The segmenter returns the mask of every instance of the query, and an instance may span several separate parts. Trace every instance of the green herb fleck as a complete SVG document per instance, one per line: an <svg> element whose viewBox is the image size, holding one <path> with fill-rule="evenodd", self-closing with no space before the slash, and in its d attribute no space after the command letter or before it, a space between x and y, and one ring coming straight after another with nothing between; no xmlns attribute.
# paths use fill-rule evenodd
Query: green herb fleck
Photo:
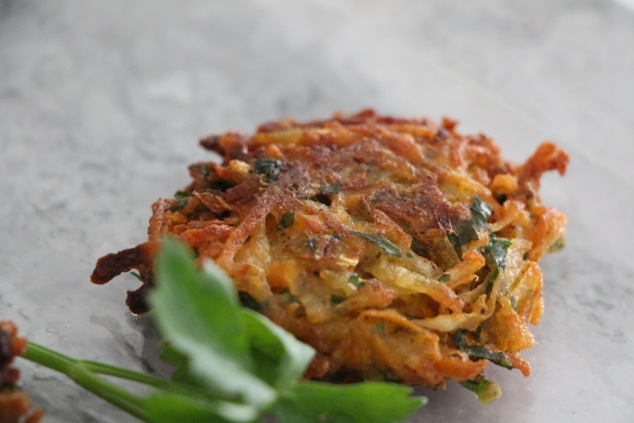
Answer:
<svg viewBox="0 0 634 423"><path fill-rule="evenodd" d="M506 263L507 250L512 244L512 242L506 239L498 237L491 233L488 244L481 249L485 257L486 263L490 270L485 280L486 293L489 294L491 291L495 280L501 271L505 268Z"/></svg>
<svg viewBox="0 0 634 423"><path fill-rule="evenodd" d="M506 257L508 248L512 245L512 242L506 239L498 237L491 233L489 243L483 247L482 252L491 259L492 262L500 269L504 269L505 265Z"/></svg>
<svg viewBox="0 0 634 423"><path fill-rule="evenodd" d="M444 274L439 277L438 281L444 283L449 282L451 278L451 275L449 274Z"/></svg>
<svg viewBox="0 0 634 423"><path fill-rule="evenodd" d="M480 324L473 333L473 337L474 341L479 342L481 341L481 337L483 326L483 324Z"/></svg>
<svg viewBox="0 0 634 423"><path fill-rule="evenodd" d="M402 257L401 251L398 246L394 244L388 239L382 235L378 234L361 232L359 231L351 231L351 233L357 236L367 240L371 242L380 248L384 251L389 255L395 257Z"/></svg>
<svg viewBox="0 0 634 423"><path fill-rule="evenodd" d="M189 199L185 197L183 198L178 198L168 209L168 211L172 211L170 212L182 210L188 203Z"/></svg>
<svg viewBox="0 0 634 423"><path fill-rule="evenodd" d="M377 332L380 334L378 335L384 335L385 333L385 322L378 322L375 327Z"/></svg>
<svg viewBox="0 0 634 423"><path fill-rule="evenodd" d="M362 287L365 283L366 282L362 281L357 273L353 273L348 279L348 283L354 286L358 289Z"/></svg>
<svg viewBox="0 0 634 423"><path fill-rule="evenodd" d="M518 300L517 296L513 295L510 296L510 302L512 307L516 312L518 308Z"/></svg>
<svg viewBox="0 0 634 423"><path fill-rule="evenodd" d="M291 303L293 302L297 302L298 300L298 298L289 291L288 290L284 290L282 293L287 302Z"/></svg>
<svg viewBox="0 0 634 423"><path fill-rule="evenodd" d="M316 239L312 238L310 238L306 241L305 245L307 248L313 252L315 252L317 246L317 242Z"/></svg>
<svg viewBox="0 0 634 423"><path fill-rule="evenodd" d="M131 272L130 273L130 274L140 281L143 282L144 282L143 278L141 276L138 272L133 271Z"/></svg>
<svg viewBox="0 0 634 423"><path fill-rule="evenodd" d="M330 184L325 186L320 189L321 194L330 195L334 194L338 194L343 188L342 184L337 182L337 183Z"/></svg>
<svg viewBox="0 0 634 423"><path fill-rule="evenodd" d="M175 198L178 199L184 198L192 196L192 192L190 191L177 191L174 195Z"/></svg>
<svg viewBox="0 0 634 423"><path fill-rule="evenodd" d="M345 301L347 298L344 296L334 294L332 295L331 296L331 300L332 304L339 304Z"/></svg>
<svg viewBox="0 0 634 423"><path fill-rule="evenodd" d="M199 167L200 170L204 178L206 178L210 175L211 171L211 167L207 164L201 164Z"/></svg>
<svg viewBox="0 0 634 423"><path fill-rule="evenodd" d="M475 196L473 200L473 203L470 207L470 209L472 216L471 220L474 227L479 228L484 227L487 222L488 218L492 215L492 207L487 203L481 200L479 197Z"/></svg>
<svg viewBox="0 0 634 423"><path fill-rule="evenodd" d="M469 220L460 223L456 231L448 236L450 242L453 246L460 259L462 256L462 246L463 246L472 241L479 239L478 234L478 230L484 227L488 219L492 213L492 209L490 205L479 198L476 195L473 199L473 203L470 207L471 217Z"/></svg>
<svg viewBox="0 0 634 423"><path fill-rule="evenodd" d="M259 158L254 161L253 168L255 173L263 176L263 181L268 183L276 181L279 176L281 172L282 162L279 160L271 158Z"/></svg>
<svg viewBox="0 0 634 423"><path fill-rule="evenodd" d="M496 384L487 380L481 375L480 375L475 378L470 380L460 382L460 385L469 390L475 393L478 398L482 404L487 404L500 397L501 395L501 391L499 385Z"/></svg>
<svg viewBox="0 0 634 423"><path fill-rule="evenodd" d="M564 249L566 244L564 235L561 235L549 249L548 248L548 253L552 253L560 251Z"/></svg>
<svg viewBox="0 0 634 423"><path fill-rule="evenodd" d="M277 226L277 229L284 229L289 227L293 225L294 221L295 214L292 210L288 210L281 217Z"/></svg>
<svg viewBox="0 0 634 423"><path fill-rule="evenodd" d="M508 369L512 369L513 367L508 360L508 358L504 352L495 352L483 346L473 346L468 343L467 338L467 330L459 330L454 333L453 339L454 343L458 349L466 352L474 360L485 359Z"/></svg>

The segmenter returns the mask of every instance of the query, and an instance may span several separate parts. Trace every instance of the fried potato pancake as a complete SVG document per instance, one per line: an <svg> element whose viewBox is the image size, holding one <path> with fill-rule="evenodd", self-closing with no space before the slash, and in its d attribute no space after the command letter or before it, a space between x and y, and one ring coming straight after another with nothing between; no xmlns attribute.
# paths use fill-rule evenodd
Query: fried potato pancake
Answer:
<svg viewBox="0 0 634 423"><path fill-rule="evenodd" d="M137 269L144 285L128 294L127 304L135 314L147 311L145 294L154 284L152 261L162 237L175 235L194 250L198 261L212 259L232 277L243 304L260 312L318 351L305 377L332 381L387 380L442 388L447 380L466 381L479 377L489 362L530 374L530 366L518 353L534 344L529 325L538 323L543 311L541 272L537 262L544 254L561 245L567 218L560 212L542 205L538 193L541 174L552 169L564 174L569 157L552 143L543 143L522 166L505 161L493 140L485 135L462 135L453 120L407 119L382 116L369 109L350 116L336 115L331 119L304 123L286 119L262 125L252 136L232 132L203 139L200 144L221 158L190 165L191 183L171 198L158 200L152 207L148 242L99 259L91 280L99 285L126 271Z"/></svg>

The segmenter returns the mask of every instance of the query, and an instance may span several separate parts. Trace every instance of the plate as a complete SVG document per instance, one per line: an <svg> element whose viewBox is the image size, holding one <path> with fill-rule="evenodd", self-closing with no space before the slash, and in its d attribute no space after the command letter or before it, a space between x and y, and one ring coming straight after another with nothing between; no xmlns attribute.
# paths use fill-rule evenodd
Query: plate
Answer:
<svg viewBox="0 0 634 423"><path fill-rule="evenodd" d="M333 111L354 112L369 106L384 114L458 118L462 132L482 132L494 138L508 158L521 162L546 138L557 142L572 155L566 178L548 174L543 181L543 202L567 213L569 220L566 250L543 260L546 311L541 323L534 331L538 345L522 355L532 363L533 374L526 379L516 371L488 368L487 375L502 386L504 397L485 407L470 393L450 382L446 391L416 390L431 400L410 422L442 422L628 421L634 414L634 339L631 328L634 317L634 264L630 261L631 212L634 208L634 187L611 172L610 163L582 154L576 140L563 139L561 129L545 126L461 76L459 70L448 69L379 27L374 32L361 22L347 24L348 2L329 9L310 2L300 7L288 1L264 10L257 2L229 3L190 2L186 8L174 3L140 1L133 5L41 4L1 9L0 50L5 60L1 89L0 142L0 190L3 194L0 222L0 317L13 319L29 339L72 355L145 370L164 371L155 356L156 331L146 319L130 315L123 303L125 292L138 284L128 275L104 287L89 284L89 277L97 257L144 241L152 201L170 195L188 182L187 164L210 157L196 145L199 137L228 130L252 131L260 122L290 116L305 119L327 118ZM24 387L47 413L47 422L133 422L131 418L47 370L20 361Z"/></svg>

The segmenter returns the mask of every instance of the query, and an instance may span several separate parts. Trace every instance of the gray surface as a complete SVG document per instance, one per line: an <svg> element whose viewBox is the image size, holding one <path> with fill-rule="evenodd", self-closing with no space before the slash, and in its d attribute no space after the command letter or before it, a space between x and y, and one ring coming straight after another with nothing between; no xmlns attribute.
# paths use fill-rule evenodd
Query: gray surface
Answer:
<svg viewBox="0 0 634 423"><path fill-rule="evenodd" d="M124 291L136 283L125 277L106 287L91 286L87 281L97 256L143 242L150 205L157 197L168 196L187 182L186 164L206 157L195 141L202 136L231 129L250 131L260 122L282 117L321 118L336 110L351 112L370 105L383 113L459 117L465 130L482 131L494 137L509 157L523 160L542 138L554 139L572 152L572 165L566 178L547 177L546 200L570 215L568 250L544 260L546 314L536 333L540 343L525 355L535 368L529 380L513 372L491 372L504 388L504 398L484 408L469 394L452 385L446 392L419 391L431 397L431 404L411 421L444 422L633 421L634 413L633 263L629 254L634 191L632 187L634 147L634 13L608 1L482 1L475 3L445 1L306 1L170 2L166 1L48 2L0 0L0 287L0 318L13 318L29 338L77 356L142 368L153 367L152 326L128 314L123 304ZM134 421L50 373L23 363L26 387L49 413L48 422Z"/></svg>

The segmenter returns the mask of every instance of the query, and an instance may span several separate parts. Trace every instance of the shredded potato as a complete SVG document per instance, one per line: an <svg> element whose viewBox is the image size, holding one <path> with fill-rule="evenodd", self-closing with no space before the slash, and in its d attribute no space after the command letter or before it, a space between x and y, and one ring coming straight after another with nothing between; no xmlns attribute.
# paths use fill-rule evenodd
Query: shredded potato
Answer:
<svg viewBox="0 0 634 423"><path fill-rule="evenodd" d="M542 276L537 261L562 240L566 222L565 215L541 204L538 192L540 175L551 169L563 174L569 157L552 143L544 143L525 164L517 166L503 160L493 140L483 135L461 135L452 120L404 119L380 116L368 109L354 115L307 123L286 120L265 124L251 137L232 132L200 141L203 147L220 155L221 163L210 161L189 166L193 181L172 199L160 199L154 204L147 243L100 258L91 280L103 284L122 272L137 268L144 285L128 295L128 304L134 313L146 312L145 292L153 286L152 260L162 236L176 235L194 250L200 263L211 258L231 276L245 306L256 309L316 349L318 354L305 377L339 381L366 380L390 380L441 387L449 380L478 381L488 361L530 374L530 366L517 353L534 345L529 325L538 323L543 311Z"/></svg>

